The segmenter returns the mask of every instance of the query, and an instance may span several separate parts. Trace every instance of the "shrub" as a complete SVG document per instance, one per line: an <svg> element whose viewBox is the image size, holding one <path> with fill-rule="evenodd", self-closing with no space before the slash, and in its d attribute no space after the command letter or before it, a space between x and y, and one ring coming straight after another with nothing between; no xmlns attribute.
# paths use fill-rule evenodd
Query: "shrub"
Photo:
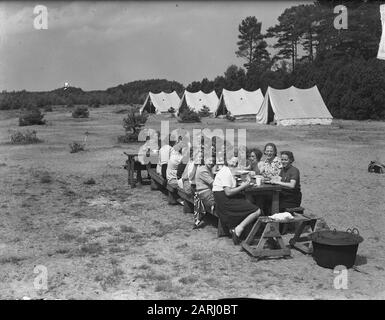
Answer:
<svg viewBox="0 0 385 320"><path fill-rule="evenodd" d="M140 130L144 125L147 120L148 116L147 112L141 114L134 109L130 109L126 118L123 119L123 126L126 132L126 136L128 136L128 139L132 139L136 138L135 141L137 141L137 138ZM128 135L128 133L130 133L133 135Z"/></svg>
<svg viewBox="0 0 385 320"><path fill-rule="evenodd" d="M70 149L70 153L76 153L80 151L84 151L85 149L85 144L84 144L77 142L73 141L75 142L73 142L69 145L71 150Z"/></svg>
<svg viewBox="0 0 385 320"><path fill-rule="evenodd" d="M40 178L40 182L43 183L50 183L52 182L52 178L48 172L43 172Z"/></svg>
<svg viewBox="0 0 385 320"><path fill-rule="evenodd" d="M36 108L31 108L33 109L26 110L21 113L19 117L19 126L39 125L43 125L47 122L43 119L44 115L40 112L40 110Z"/></svg>
<svg viewBox="0 0 385 320"><path fill-rule="evenodd" d="M92 185L96 184L96 181L92 178L88 178L90 179L85 180L83 183L87 185Z"/></svg>
<svg viewBox="0 0 385 320"><path fill-rule="evenodd" d="M85 106L79 106L75 108L75 109L72 113L72 117L75 118L88 118L89 116L89 111L87 107Z"/></svg>
<svg viewBox="0 0 385 320"><path fill-rule="evenodd" d="M88 105L89 107L94 108L99 108L101 104L100 103L98 100L91 100L89 104Z"/></svg>
<svg viewBox="0 0 385 320"><path fill-rule="evenodd" d="M190 108L184 108L179 114L179 118L181 118L177 121L184 123L190 123L197 122L201 122L200 115L196 112Z"/></svg>
<svg viewBox="0 0 385 320"><path fill-rule="evenodd" d="M43 109L44 111L45 112L52 112L53 110L52 106L50 105L46 105L46 107L45 105Z"/></svg>
<svg viewBox="0 0 385 320"><path fill-rule="evenodd" d="M118 143L125 143L138 142L138 133L127 133L127 134L120 136L118 136Z"/></svg>
<svg viewBox="0 0 385 320"><path fill-rule="evenodd" d="M29 130L25 130L27 131L16 131L12 133L10 138L11 142L11 144L30 144L39 143L43 141L37 137L36 133L38 133L35 130L31 131Z"/></svg>
<svg viewBox="0 0 385 320"><path fill-rule="evenodd" d="M232 113L228 112L226 115L226 119L233 122L234 120L235 122L235 117L230 114Z"/></svg>
<svg viewBox="0 0 385 320"><path fill-rule="evenodd" d="M202 117L209 117L211 113L210 114L210 110L207 106L203 106L201 110L199 111L199 115Z"/></svg>

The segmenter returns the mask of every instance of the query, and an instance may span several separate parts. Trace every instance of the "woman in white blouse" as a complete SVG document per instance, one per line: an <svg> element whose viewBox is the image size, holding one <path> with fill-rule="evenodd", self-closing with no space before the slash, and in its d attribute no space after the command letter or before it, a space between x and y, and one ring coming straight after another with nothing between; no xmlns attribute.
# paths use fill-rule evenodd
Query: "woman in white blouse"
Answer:
<svg viewBox="0 0 385 320"><path fill-rule="evenodd" d="M216 205L216 211L222 223L225 227L229 228L234 244L238 244L241 242L240 238L246 226L247 226L254 222L261 213L260 209L250 202L246 200L240 192L245 189L250 185L250 177L247 177L246 181L242 182L240 186L236 187L236 182L231 169L237 167L238 159L234 157L226 163L224 165L217 173L213 183L213 192Z"/></svg>

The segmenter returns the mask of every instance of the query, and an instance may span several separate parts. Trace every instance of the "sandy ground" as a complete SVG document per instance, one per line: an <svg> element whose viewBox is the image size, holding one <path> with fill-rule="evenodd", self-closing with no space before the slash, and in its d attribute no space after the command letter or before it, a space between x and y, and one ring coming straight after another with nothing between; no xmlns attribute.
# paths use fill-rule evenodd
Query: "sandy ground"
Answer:
<svg viewBox="0 0 385 320"><path fill-rule="evenodd" d="M357 227L364 240L359 246L355 269L348 270L348 288L337 290L333 285L336 275L332 270L319 267L312 258L294 250L290 258L258 260L250 256L228 238L217 238L215 227L209 226L199 230L192 230L193 220L191 214L183 214L182 206L169 206L164 195L146 185L133 189L127 187L127 173L122 167L126 158L122 151L136 151L140 144L117 144L117 136L123 134L121 106L114 106L90 110L90 119L73 119L70 113L59 109L46 114L48 125L29 127L36 130L43 143L34 145L9 145L9 129L21 129L13 112L1 111L0 119L0 299L36 298L59 299L208 299L240 297L278 299L385 299L385 220L384 187L385 175L369 174L366 169L370 160L385 160L384 122L335 121L331 127L324 126L282 128L270 126L258 126L250 122L230 122L218 119L204 119L200 125L183 125L184 128L247 128L248 146L262 147L267 141L275 142L280 150L288 149L294 152L296 159L295 165L300 169L304 206L307 212L323 218L332 229L345 230L350 227ZM70 154L69 143L82 140L85 131L89 131L87 151ZM171 129L179 126L174 119L154 117L147 122L148 127L159 129L159 120L171 120ZM47 288L36 286L37 277L44 275L40 270L47 270ZM89 178L95 179L96 184L83 184Z"/></svg>

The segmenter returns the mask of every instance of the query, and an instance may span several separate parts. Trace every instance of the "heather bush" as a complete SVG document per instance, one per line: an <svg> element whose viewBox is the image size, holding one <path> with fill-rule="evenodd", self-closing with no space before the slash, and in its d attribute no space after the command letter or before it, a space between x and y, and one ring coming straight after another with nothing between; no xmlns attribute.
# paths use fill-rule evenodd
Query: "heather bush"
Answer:
<svg viewBox="0 0 385 320"><path fill-rule="evenodd" d="M40 110L36 108L32 108L21 112L20 116L19 117L19 126L41 125L44 125L47 121L43 120L44 116L40 111Z"/></svg>

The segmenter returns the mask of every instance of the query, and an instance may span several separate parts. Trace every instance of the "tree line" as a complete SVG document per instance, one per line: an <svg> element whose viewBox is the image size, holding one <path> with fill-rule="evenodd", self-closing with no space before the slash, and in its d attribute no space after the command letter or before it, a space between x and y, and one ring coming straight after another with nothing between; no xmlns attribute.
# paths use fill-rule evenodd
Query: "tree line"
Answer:
<svg viewBox="0 0 385 320"><path fill-rule="evenodd" d="M219 97L223 88L230 90L237 90L241 88L251 91L261 88L264 94L269 86L282 90L293 85L299 88L308 88L316 84L329 110L335 118L350 119L385 119L385 62L376 58L381 35L380 2L352 1L332 1L320 0L310 4L293 6L284 10L278 18L278 23L262 33L262 23L253 15L242 20L238 27L239 34L235 53L244 63L242 67L231 65L223 73L212 80L206 78L188 84L186 88L180 83L163 79L140 80L124 84L105 90L85 92L79 88L58 89L48 92L4 92L0 94L0 109L15 109L23 107L39 107L50 104L142 104L148 92L170 92L174 90L181 96L185 89L192 92L201 90L207 93L215 90ZM333 22L337 15L332 11L337 4L344 4L348 10L348 29L336 29ZM267 39L273 39L274 54L269 53Z"/></svg>

